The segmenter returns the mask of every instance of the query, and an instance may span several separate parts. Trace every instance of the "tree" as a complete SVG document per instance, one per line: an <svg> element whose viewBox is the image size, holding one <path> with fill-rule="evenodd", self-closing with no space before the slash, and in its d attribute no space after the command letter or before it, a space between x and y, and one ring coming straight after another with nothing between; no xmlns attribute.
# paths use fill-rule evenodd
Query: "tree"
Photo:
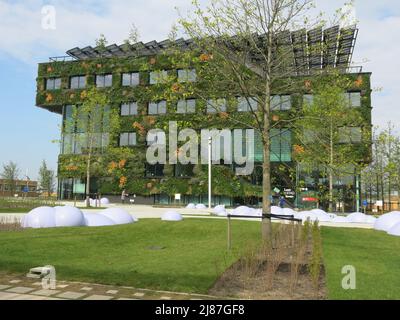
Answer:
<svg viewBox="0 0 400 320"><path fill-rule="evenodd" d="M9 163L7 164L3 164L3 171L1 175L1 176L6 182L10 187L10 191L12 195L16 192L16 183L19 178L20 172L18 166L15 162L9 161Z"/></svg>
<svg viewBox="0 0 400 320"><path fill-rule="evenodd" d="M110 108L108 99L105 92L92 87L84 95L82 105L74 108L71 118L66 121L63 129L65 135L73 135L72 144L75 144L75 152L81 155L75 159L79 161L83 160L85 164L86 190L86 200L87 206L90 206L90 181L93 171L99 171L101 166L99 157L93 157L107 149L111 142L115 140L115 136L119 130L119 118L116 110Z"/></svg>
<svg viewBox="0 0 400 320"><path fill-rule="evenodd" d="M54 191L55 179L54 171L47 168L47 164L45 160L43 160L41 166L39 170L39 183L42 189L46 191L48 194L49 197L53 192Z"/></svg>
<svg viewBox="0 0 400 320"><path fill-rule="evenodd" d="M351 175L355 174L355 168L359 166L360 158L360 153L355 151L359 144L365 143L367 139L363 138L362 125L364 121L359 110L352 108L349 104L349 99L345 97L346 88L350 87L349 80L338 75L332 74L319 83L315 85L313 99L312 103L304 103L302 110L302 117L297 121L296 126L297 137L301 144L301 149L295 154L298 162L315 168L319 168L327 172L328 180L328 195L329 207L328 209L331 213L333 209L334 191L334 178L342 176Z"/></svg>
<svg viewBox="0 0 400 320"><path fill-rule="evenodd" d="M179 20L184 33L191 39L191 52L181 54L181 48L176 49L176 55L169 53L176 67L195 66L198 73L198 82L194 85L177 83L171 86L172 91L182 96L193 95L209 103L209 99L217 100L223 96L233 100L239 95L245 98L252 116L251 120L229 118L239 125L254 129L261 135L263 154L263 182L262 187L263 213L271 213L271 174L270 151L271 130L287 124L291 121L290 115L274 118L271 109L280 108L271 101L274 92L297 92L304 87L304 83L295 75L304 74L304 65L293 65L293 48L290 39L291 34L289 29L301 29L301 27L311 27L322 26L322 21L317 19L317 23L311 23L308 14L313 5L312 0L217 0L204 10L197 0L193 0L194 9L192 15ZM271 228L271 220L263 218L262 229L263 239L267 239ZM231 117L217 103L213 103L213 107L226 117ZM309 48L310 52L321 53L321 44ZM299 37L303 37L305 30L299 32ZM253 100L258 104L255 108Z"/></svg>

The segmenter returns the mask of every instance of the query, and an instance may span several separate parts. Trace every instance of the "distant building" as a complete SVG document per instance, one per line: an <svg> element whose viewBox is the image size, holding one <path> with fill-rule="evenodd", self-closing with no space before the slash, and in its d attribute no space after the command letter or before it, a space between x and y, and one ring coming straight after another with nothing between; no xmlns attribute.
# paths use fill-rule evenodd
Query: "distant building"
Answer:
<svg viewBox="0 0 400 320"><path fill-rule="evenodd" d="M15 183L15 189L14 187L15 192L12 192L12 187L9 180L0 179L0 197L12 197L16 195L20 196L37 197L38 195L38 182L36 181L28 180L17 180L13 183Z"/></svg>

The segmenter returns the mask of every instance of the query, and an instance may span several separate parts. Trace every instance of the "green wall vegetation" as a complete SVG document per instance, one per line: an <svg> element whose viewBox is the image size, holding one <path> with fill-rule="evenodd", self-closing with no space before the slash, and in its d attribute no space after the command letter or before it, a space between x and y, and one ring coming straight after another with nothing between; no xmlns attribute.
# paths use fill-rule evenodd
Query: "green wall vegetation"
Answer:
<svg viewBox="0 0 400 320"><path fill-rule="evenodd" d="M244 128L246 123L251 127L254 123L254 116L249 112L237 112L236 98L227 99L227 111L213 114L206 114L206 102L200 99L196 100L196 112L189 114L176 114L178 96L173 95L176 78L176 70L171 70L171 60L168 56L161 55L153 57L103 58L87 60L52 62L39 64L37 82L36 105L61 114L64 105L79 105L86 96L88 88L95 85L95 75L113 74L112 86L103 89L111 103L111 107L119 110L121 103L134 101L138 103L138 115L121 117L121 132L137 132L138 143L127 152L112 152L108 154L99 154L96 158L98 165L95 175L103 181L99 191L104 194L120 192L121 188L126 188L128 192L142 195L163 194L172 195L176 193L195 195L207 193L207 170L205 166L195 165L192 177L183 178L175 177L172 165L165 166L163 177L145 178L145 142L147 131L154 128L162 128L167 132L169 121L177 121L179 127L196 129L211 128ZM234 197L261 197L261 186L252 184L249 176L236 176L229 166L217 165L213 167L213 194ZM360 111L365 121L363 126L364 136L369 137L371 132L371 94L369 73L342 75L350 81L349 91L361 91L361 106ZM288 93L292 96L292 110L272 112L272 122L294 117L301 107L303 94L312 92L314 77L297 77L300 91ZM58 178L85 178L84 155L76 155L60 154L59 159ZM172 80L165 84L149 85L149 72L153 70L167 70ZM148 101L167 100L167 113L163 115L148 115L147 108ZM140 85L133 87L122 86L122 73L140 72ZM361 162L370 162L370 143L355 146L354 151L359 153ZM82 89L69 89L70 76L86 76L86 87ZM197 98L196 90L205 90L201 81L181 94L182 98ZM61 89L46 90L46 82L47 78L61 78ZM294 168L290 162L283 166ZM292 137L292 145L296 144L295 137ZM224 97L224 90L220 89L220 95ZM171 96L166 98L166 92L171 92ZM194 58L195 64L202 62Z"/></svg>

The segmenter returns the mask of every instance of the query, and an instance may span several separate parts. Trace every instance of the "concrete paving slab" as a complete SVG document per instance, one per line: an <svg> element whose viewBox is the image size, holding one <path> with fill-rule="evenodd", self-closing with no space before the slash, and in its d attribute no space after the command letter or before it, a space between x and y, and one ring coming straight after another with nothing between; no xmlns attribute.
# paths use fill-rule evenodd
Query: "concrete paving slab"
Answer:
<svg viewBox="0 0 400 320"><path fill-rule="evenodd" d="M88 293L75 292L69 291L67 291L55 296L59 298L70 299L78 299L86 295Z"/></svg>
<svg viewBox="0 0 400 320"><path fill-rule="evenodd" d="M25 294L27 293L35 290L35 288L29 287L13 287L15 288L11 288L4 291L8 292L21 294Z"/></svg>
<svg viewBox="0 0 400 320"><path fill-rule="evenodd" d="M111 296L99 295L92 295L88 297L83 300L110 300L114 297Z"/></svg>
<svg viewBox="0 0 400 320"><path fill-rule="evenodd" d="M55 295L61 292L60 290L55 290L45 289L41 289L43 290L34 291L29 294L31 294L43 296L48 296Z"/></svg>

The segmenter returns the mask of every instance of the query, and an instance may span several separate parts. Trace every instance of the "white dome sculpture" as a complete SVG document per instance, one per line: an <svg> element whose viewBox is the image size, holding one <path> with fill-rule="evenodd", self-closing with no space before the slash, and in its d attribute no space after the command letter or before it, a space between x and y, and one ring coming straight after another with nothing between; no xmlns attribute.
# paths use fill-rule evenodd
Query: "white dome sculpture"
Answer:
<svg viewBox="0 0 400 320"><path fill-rule="evenodd" d="M110 202L108 198L102 198L101 197L100 202L101 205L105 205L110 204Z"/></svg>
<svg viewBox="0 0 400 320"><path fill-rule="evenodd" d="M198 204L194 207L196 207L196 209L201 210L208 208L203 204Z"/></svg>
<svg viewBox="0 0 400 320"><path fill-rule="evenodd" d="M22 224L21 224L23 228L51 228L56 226L55 215L55 209L51 207L39 207L32 210L27 214L23 217L22 222Z"/></svg>
<svg viewBox="0 0 400 320"><path fill-rule="evenodd" d="M283 208L282 211L282 215L288 216L295 215L296 211L292 210L294 209L288 208Z"/></svg>
<svg viewBox="0 0 400 320"><path fill-rule="evenodd" d="M394 211L383 215L376 219L376 220L374 224L374 229L378 230L387 231L392 227L399 222L400 222L400 212L396 211Z"/></svg>
<svg viewBox="0 0 400 320"><path fill-rule="evenodd" d="M188 209L196 209L196 205L192 203L190 203L185 207Z"/></svg>
<svg viewBox="0 0 400 320"><path fill-rule="evenodd" d="M101 214L97 213L84 213L85 223L86 226L91 227L106 226L110 226L115 225L115 222L109 218Z"/></svg>
<svg viewBox="0 0 400 320"><path fill-rule="evenodd" d="M99 212L99 215L100 214L112 220L116 225L123 224L129 224L138 221L138 219L134 217L131 216L126 210L119 208L109 208Z"/></svg>
<svg viewBox="0 0 400 320"><path fill-rule="evenodd" d="M226 212L225 207L225 205L218 205L214 207L213 211L215 214L222 213Z"/></svg>
<svg viewBox="0 0 400 320"><path fill-rule="evenodd" d="M366 215L362 213L358 212L355 212L348 215L347 216L348 221L354 223L365 223L366 221Z"/></svg>
<svg viewBox="0 0 400 320"><path fill-rule="evenodd" d="M167 211L166 214L165 212L161 218L162 221L182 221L183 219L182 215L178 213L175 211Z"/></svg>
<svg viewBox="0 0 400 320"><path fill-rule="evenodd" d="M366 215L366 223L373 224L374 224L377 219L376 217L370 215Z"/></svg>
<svg viewBox="0 0 400 320"><path fill-rule="evenodd" d="M349 222L347 218L348 217L339 216L334 217L331 221L331 222L336 223L347 223Z"/></svg>
<svg viewBox="0 0 400 320"><path fill-rule="evenodd" d="M271 213L277 215L281 215L283 214L282 210L283 209L277 206L271 206Z"/></svg>
<svg viewBox="0 0 400 320"><path fill-rule="evenodd" d="M62 207L55 207L55 214L54 212L55 218L55 223L57 227L70 227L81 226L85 224L84 218L83 214L81 210L75 207L68 206L64 206Z"/></svg>
<svg viewBox="0 0 400 320"><path fill-rule="evenodd" d="M232 213L232 215L249 215L251 210L250 209L249 207L245 206L240 206L236 208L235 208Z"/></svg>
<svg viewBox="0 0 400 320"><path fill-rule="evenodd" d="M389 229L387 233L390 235L396 236L400 236L400 222L397 223Z"/></svg>

